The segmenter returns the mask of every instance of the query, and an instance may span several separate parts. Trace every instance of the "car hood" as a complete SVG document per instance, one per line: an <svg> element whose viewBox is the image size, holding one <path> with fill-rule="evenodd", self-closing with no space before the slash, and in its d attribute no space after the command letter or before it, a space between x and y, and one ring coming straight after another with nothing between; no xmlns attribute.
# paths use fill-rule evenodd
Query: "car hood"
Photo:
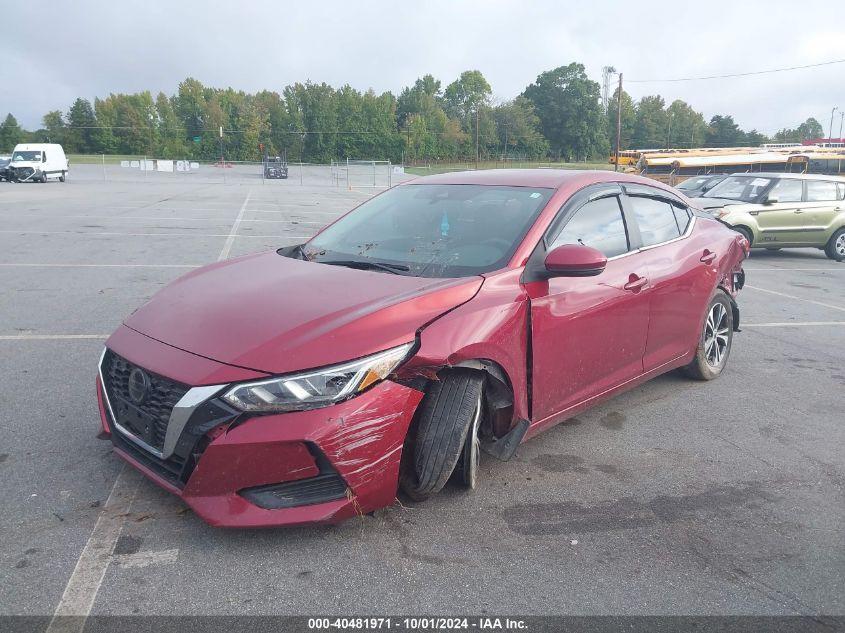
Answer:
<svg viewBox="0 0 845 633"><path fill-rule="evenodd" d="M177 348L224 363L264 372L278 374L324 366L360 357L411 341L420 327L474 297L483 282L481 277L457 279L430 279L353 269L292 259L270 252L221 262L193 271L162 289L125 321L125 325L147 336Z"/></svg>
<svg viewBox="0 0 845 633"><path fill-rule="evenodd" d="M723 208L728 206L748 204L740 201L730 199L710 197L698 197L693 199L697 207L707 210Z"/></svg>

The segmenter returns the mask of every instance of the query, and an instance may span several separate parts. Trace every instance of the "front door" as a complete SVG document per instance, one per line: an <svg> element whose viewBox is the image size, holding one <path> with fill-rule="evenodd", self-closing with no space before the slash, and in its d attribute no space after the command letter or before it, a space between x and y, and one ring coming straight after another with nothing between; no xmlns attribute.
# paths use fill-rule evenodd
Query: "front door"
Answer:
<svg viewBox="0 0 845 633"><path fill-rule="evenodd" d="M766 196L777 201L759 206L759 210L751 214L757 214L757 223L760 230L758 244L774 246L792 244L802 244L808 241L807 233L803 230L807 223L803 209L803 181L796 178L780 178Z"/></svg>
<svg viewBox="0 0 845 633"><path fill-rule="evenodd" d="M650 288L641 253L632 252L619 194L584 202L574 210L567 205L562 212L569 218L558 234L548 236L547 251L563 244L582 244L599 249L609 258L606 269L600 275L588 277L559 277L525 284L531 303L532 389L532 419L541 427L558 415L641 374L649 317L648 297Z"/></svg>

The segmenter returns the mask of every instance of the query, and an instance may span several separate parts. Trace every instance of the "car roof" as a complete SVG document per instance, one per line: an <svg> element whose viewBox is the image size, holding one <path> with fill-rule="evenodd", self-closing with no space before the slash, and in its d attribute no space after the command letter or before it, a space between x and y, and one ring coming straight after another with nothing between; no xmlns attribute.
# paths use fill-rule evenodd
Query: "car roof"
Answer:
<svg viewBox="0 0 845 633"><path fill-rule="evenodd" d="M593 183L610 182L627 182L651 186L660 189L671 191L668 187L657 181L635 175L607 170L578 170L544 169L497 169L451 172L420 177L403 183L407 185L428 184L449 184L503 186L515 186L558 189L567 185L585 186Z"/></svg>
<svg viewBox="0 0 845 633"><path fill-rule="evenodd" d="M845 182L845 177L833 175L796 173L780 172L753 172L751 173L736 173L727 175L734 176L763 177L768 178L782 178L808 180L834 180L840 182Z"/></svg>

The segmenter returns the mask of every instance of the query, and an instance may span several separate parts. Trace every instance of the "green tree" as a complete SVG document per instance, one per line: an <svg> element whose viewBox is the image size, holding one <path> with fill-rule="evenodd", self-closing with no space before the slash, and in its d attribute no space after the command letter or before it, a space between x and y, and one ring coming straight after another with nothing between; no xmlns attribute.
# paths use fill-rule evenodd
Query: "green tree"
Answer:
<svg viewBox="0 0 845 633"><path fill-rule="evenodd" d="M642 98L638 103L636 109L636 120L634 128L632 143L634 148L641 149L661 148L665 146L668 133L668 117L665 107L665 103L662 97L658 95L650 95Z"/></svg>
<svg viewBox="0 0 845 633"><path fill-rule="evenodd" d="M44 141L54 143L65 145L65 140L64 138L66 130L62 112L58 110L54 110L45 114L42 120L44 128Z"/></svg>
<svg viewBox="0 0 845 633"><path fill-rule="evenodd" d="M540 120L535 111L533 103L525 97L519 96L512 100L498 105L493 109L498 136L498 146L503 157L513 156L537 158L548 153L549 146L540 129Z"/></svg>
<svg viewBox="0 0 845 633"><path fill-rule="evenodd" d="M479 70L469 70L461 73L460 77L446 87L443 97L446 112L451 117L460 120L467 131L475 126L469 121L481 107L489 105L492 90L490 85Z"/></svg>
<svg viewBox="0 0 845 633"><path fill-rule="evenodd" d="M634 134L637 118L637 114L633 100L629 94L624 90L622 91L621 114L621 120L620 149L629 149L633 148L633 142ZM619 89L618 86L608 104L607 121L607 135L612 152L615 148L617 127L617 112L619 101Z"/></svg>
<svg viewBox="0 0 845 633"><path fill-rule="evenodd" d="M706 141L709 146L720 147L741 146L746 144L747 140L745 133L739 127L730 115L716 115L712 117L708 127L708 131Z"/></svg>
<svg viewBox="0 0 845 633"><path fill-rule="evenodd" d="M531 101L540 120L544 136L549 142L553 151L567 160L606 156L609 150L604 116L600 103L600 85L589 79L582 64L572 63L540 74L534 83L526 88L523 95Z"/></svg>
<svg viewBox="0 0 845 633"><path fill-rule="evenodd" d="M24 136L24 132L13 115L9 112L1 125L0 123L0 150L11 152L18 143L22 142Z"/></svg>
<svg viewBox="0 0 845 633"><path fill-rule="evenodd" d="M824 129L817 119L811 117L794 129L782 129L775 134L774 140L781 142L792 142L799 143L803 141L822 138L825 136Z"/></svg>
<svg viewBox="0 0 845 633"><path fill-rule="evenodd" d="M98 123L94 109L89 101L78 97L68 111L66 119L68 128L65 135L65 151L71 153L87 153L96 151L95 140Z"/></svg>
<svg viewBox="0 0 845 633"><path fill-rule="evenodd" d="M674 148L684 148L701 146L705 142L707 131L707 125L702 114L696 111L688 104L681 100L675 100L667 109L668 120L667 125L667 146Z"/></svg>

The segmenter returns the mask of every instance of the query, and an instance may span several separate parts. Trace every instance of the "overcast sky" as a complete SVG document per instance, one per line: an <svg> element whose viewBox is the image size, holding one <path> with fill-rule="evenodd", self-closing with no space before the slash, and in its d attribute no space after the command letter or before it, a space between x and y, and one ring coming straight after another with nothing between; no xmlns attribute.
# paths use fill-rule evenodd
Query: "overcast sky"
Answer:
<svg viewBox="0 0 845 633"><path fill-rule="evenodd" d="M427 72L448 84L464 69L480 69L492 85L496 101L518 95L540 72L575 61L584 63L591 78L601 81L601 67L609 64L624 72L625 81L713 75L801 65L845 58L845 4L842 0L687 2L610 1L583 3L542 0L466 2L417 0L413 2L234 0L216 3L189 0L101 1L87 0L48 0L39 3L13 2L3 6L0 29L0 117L10 110L26 128L38 128L44 113L55 108L66 111L78 95L92 100L112 92L161 91L172 94L181 80L190 75L208 85L254 91L265 89L280 91L286 84L307 80L396 93ZM771 133L815 116L827 131L832 106L845 107L845 63L824 67L744 78L674 83L625 83L634 99L659 92L668 102L682 97L708 118L715 114L732 114L743 128ZM838 111L833 130L838 132Z"/></svg>

